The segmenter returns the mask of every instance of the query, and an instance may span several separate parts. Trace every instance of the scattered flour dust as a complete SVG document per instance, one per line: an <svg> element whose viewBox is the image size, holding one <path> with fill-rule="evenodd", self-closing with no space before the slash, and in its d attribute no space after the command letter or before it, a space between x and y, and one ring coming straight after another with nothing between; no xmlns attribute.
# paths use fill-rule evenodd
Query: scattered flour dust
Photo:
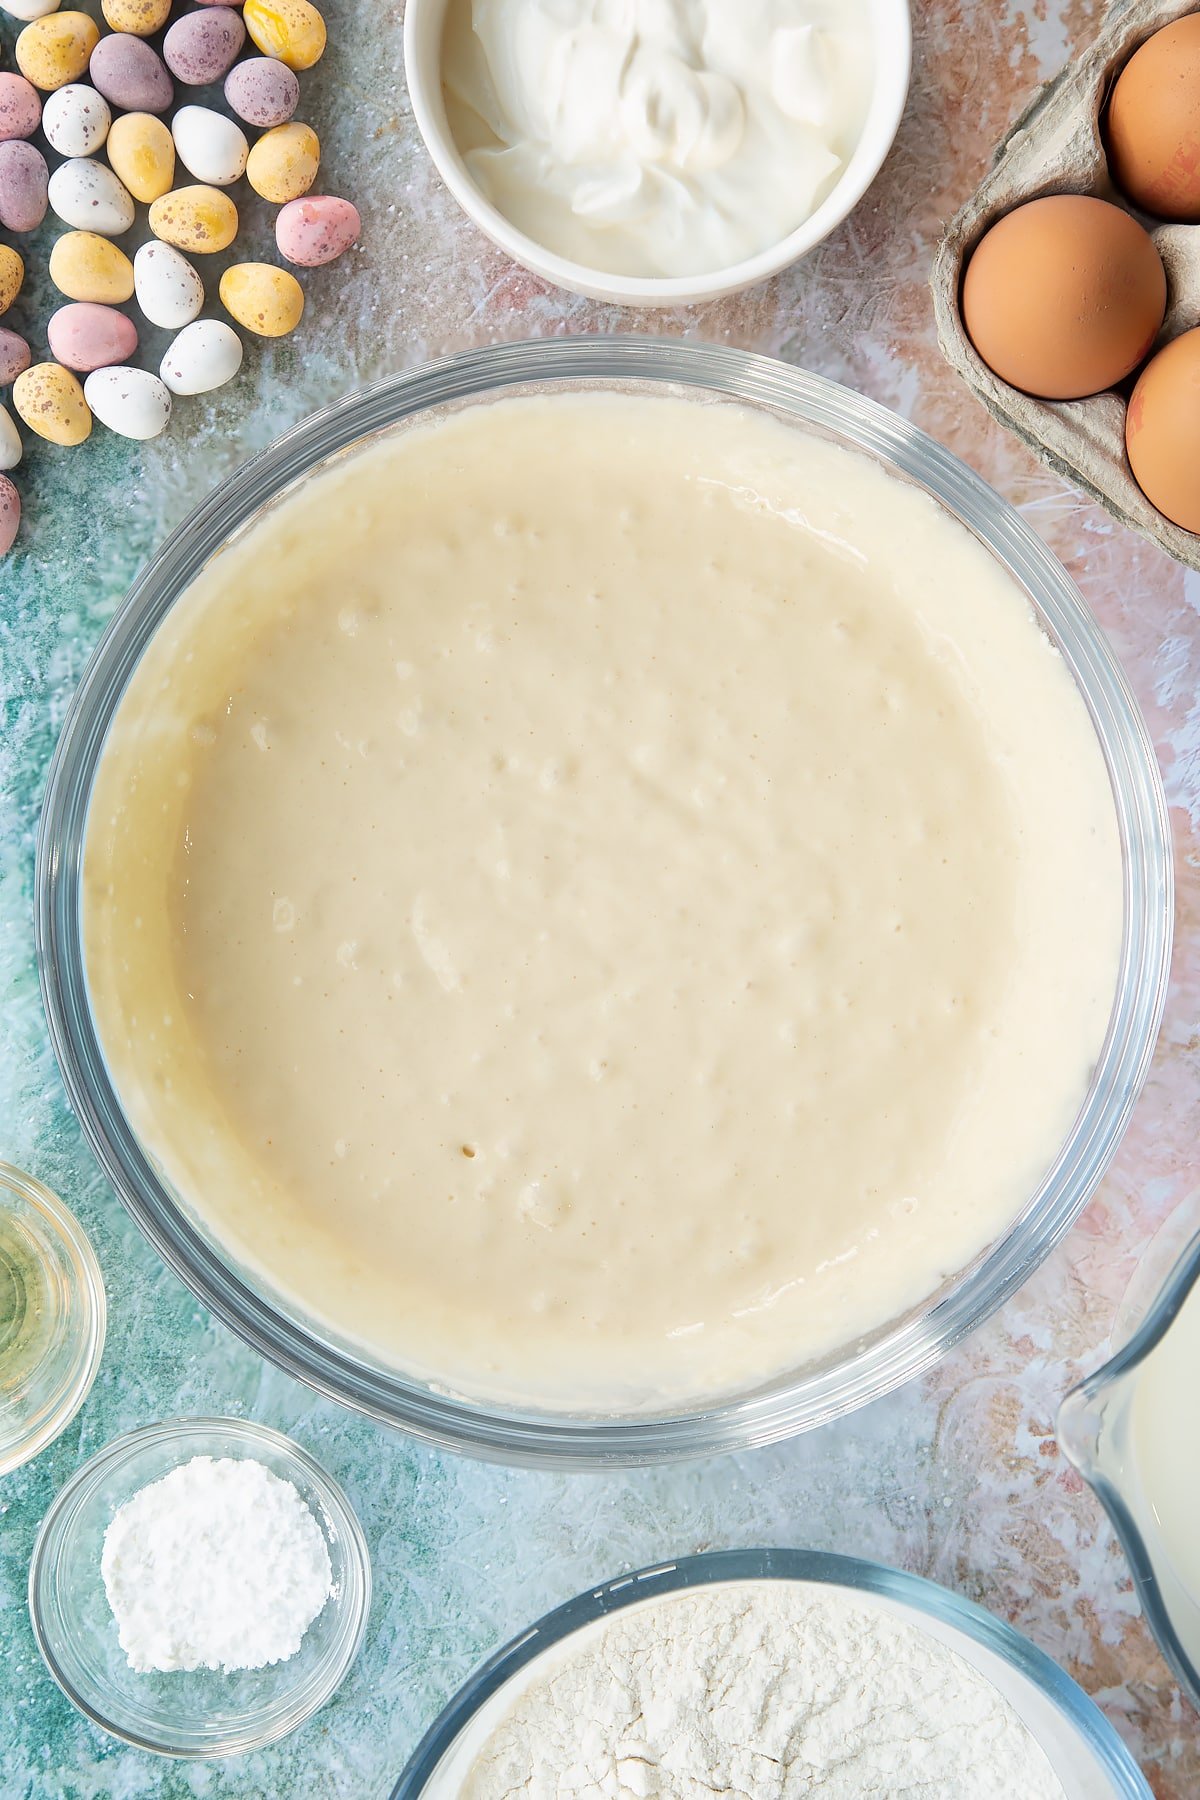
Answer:
<svg viewBox="0 0 1200 1800"><path fill-rule="evenodd" d="M866 1800L1064 1800L1064 1791L1042 1750L1004 1697L954 1651L900 1619L859 1606L835 1589L788 1583L742 1583L632 1607L592 1631L519 1697L487 1738L461 1790L461 1800L695 1800L720 1795L736 1800Z"/></svg>
<svg viewBox="0 0 1200 1800"><path fill-rule="evenodd" d="M126 1658L136 1672L206 1669L226 1671L256 1669L286 1660L298 1651L305 1631L321 1611L332 1589L332 1573L325 1539L307 1504L294 1486L254 1459L215 1458L198 1455L138 1491L116 1512L105 1534L100 1570Z"/></svg>

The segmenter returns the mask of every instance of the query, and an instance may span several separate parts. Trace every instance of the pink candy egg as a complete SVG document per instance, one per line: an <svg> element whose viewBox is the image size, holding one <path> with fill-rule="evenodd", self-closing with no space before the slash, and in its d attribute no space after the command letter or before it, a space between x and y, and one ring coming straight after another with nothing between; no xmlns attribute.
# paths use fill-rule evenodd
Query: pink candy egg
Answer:
<svg viewBox="0 0 1200 1800"><path fill-rule="evenodd" d="M137 352L138 334L133 321L112 307L91 303L71 303L60 308L52 315L47 327L47 337L52 354L58 362L75 371L89 373L100 368L125 362Z"/></svg>
<svg viewBox="0 0 1200 1800"><path fill-rule="evenodd" d="M361 228L360 215L351 202L337 197L308 195L284 204L276 217L276 235L278 248L285 259L298 266L313 267L329 263L346 252L357 241Z"/></svg>
<svg viewBox="0 0 1200 1800"><path fill-rule="evenodd" d="M21 512L21 504L18 490L7 475L0 475L0 555L6 554L13 544L19 528Z"/></svg>
<svg viewBox="0 0 1200 1800"><path fill-rule="evenodd" d="M299 84L296 74L282 62L270 57L251 57L235 66L226 78L224 89L226 102L238 118L252 125L268 128L289 122L299 101Z"/></svg>
<svg viewBox="0 0 1200 1800"><path fill-rule="evenodd" d="M127 111L161 113L171 107L174 91L170 76L160 57L146 41L130 33L113 32L102 37L91 56L89 67L91 83L110 103Z"/></svg>
<svg viewBox="0 0 1200 1800"><path fill-rule="evenodd" d="M0 72L0 140L26 139L36 130L41 118L41 101L37 90L21 75L10 72Z"/></svg>
<svg viewBox="0 0 1200 1800"><path fill-rule="evenodd" d="M0 143L0 225L12 232L21 233L33 230L42 222L47 210L48 170L44 157L36 147L24 141L10 140Z"/></svg>
<svg viewBox="0 0 1200 1800"><path fill-rule="evenodd" d="M12 383L20 373L31 365L31 352L28 344L18 333L0 326L0 386L6 386Z"/></svg>
<svg viewBox="0 0 1200 1800"><path fill-rule="evenodd" d="M241 16L231 6L223 5L205 11L185 14L169 27L164 40L162 54L168 68L177 79L188 85L204 85L222 79L233 65L245 41L246 32Z"/></svg>

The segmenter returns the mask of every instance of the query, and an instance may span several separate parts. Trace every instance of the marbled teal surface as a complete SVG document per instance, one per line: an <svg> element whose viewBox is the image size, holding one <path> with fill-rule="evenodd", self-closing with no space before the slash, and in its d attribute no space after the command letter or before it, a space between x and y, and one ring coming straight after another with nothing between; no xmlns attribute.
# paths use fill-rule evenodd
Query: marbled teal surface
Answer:
<svg viewBox="0 0 1200 1800"><path fill-rule="evenodd" d="M213 399L184 402L170 436L140 448L103 433L75 452L38 446L21 472L30 527L0 573L0 1148L64 1195L90 1229L106 1274L112 1321L100 1379L77 1421L53 1449L0 1485L0 1795L5 1800L382 1800L420 1732L483 1651L581 1587L636 1563L708 1547L780 1542L866 1554L931 1576L1014 1621L1091 1691L1143 1762L1160 1800L1200 1794L1200 1727L1145 1633L1120 1553L1094 1501L1058 1456L1051 1423L1062 1392L1101 1357L1128 1280L1164 1218L1193 1206L1190 1169L1200 1132L1200 843L1200 582L1074 495L992 424L943 367L934 346L926 279L938 228L981 176L993 145L1031 90L1097 29L1101 0L916 0L917 62L910 108L885 173L851 220L820 250L775 282L718 305L646 317L557 294L510 265L465 223L427 164L413 127L401 69L402 4L329 0L330 53L305 80L302 110L324 139L328 185L359 202L366 230L356 253L307 279L308 315L293 341L249 351L242 379ZM315 1397L262 1363L206 1315L139 1237L99 1175L64 1102L37 995L31 922L32 846L45 767L83 661L130 579L166 533L210 487L296 418L366 380L453 348L533 335L623 328L748 345L845 380L911 416L950 444L1014 501L1072 569L1125 661L1156 736L1176 826L1180 896L1175 975L1155 1070L1113 1172L1067 1244L1008 1307L929 1377L854 1417L786 1447L668 1471L565 1477L488 1468L424 1451ZM346 1486L368 1532L378 1585L364 1652L341 1692L319 1717L282 1745L234 1763L174 1765L123 1748L77 1717L40 1665L24 1606L27 1561L38 1523L56 1490L82 1460L120 1431L177 1412L243 1412L294 1433ZM31 257L35 278L10 321L44 343L47 234ZM239 255L271 253L266 208L249 207Z"/></svg>

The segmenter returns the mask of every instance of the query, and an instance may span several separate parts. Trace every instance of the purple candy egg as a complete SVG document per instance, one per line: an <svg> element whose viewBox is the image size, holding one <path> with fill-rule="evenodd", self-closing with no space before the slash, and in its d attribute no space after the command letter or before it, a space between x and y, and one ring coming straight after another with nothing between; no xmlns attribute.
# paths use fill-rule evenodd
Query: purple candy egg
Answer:
<svg viewBox="0 0 1200 1800"><path fill-rule="evenodd" d="M41 118L41 101L37 90L21 75L10 72L0 72L0 140L26 139L36 130Z"/></svg>
<svg viewBox="0 0 1200 1800"><path fill-rule="evenodd" d="M353 204L339 197L310 195L289 202L282 207L276 218L276 235L278 248L285 259L298 266L315 267L335 260L356 242L361 229L360 215Z"/></svg>
<svg viewBox="0 0 1200 1800"><path fill-rule="evenodd" d="M21 504L18 490L7 475L0 475L0 555L6 554L14 542L19 528L21 513Z"/></svg>
<svg viewBox="0 0 1200 1800"><path fill-rule="evenodd" d="M0 327L0 386L6 386L12 383L20 373L31 365L31 352L28 343L17 333L9 329Z"/></svg>
<svg viewBox="0 0 1200 1800"><path fill-rule="evenodd" d="M162 113L171 106L174 91L170 76L160 57L147 42L130 33L114 32L103 36L92 53L89 66L91 82L109 102L127 111Z"/></svg>
<svg viewBox="0 0 1200 1800"><path fill-rule="evenodd" d="M11 140L0 143L0 225L12 232L21 233L33 230L42 222L47 210L48 169L44 157L36 147L23 141Z"/></svg>
<svg viewBox="0 0 1200 1800"><path fill-rule="evenodd" d="M225 99L233 112L246 123L265 128L277 126L290 120L298 103L300 90L296 74L282 62L270 57L252 57L235 66L227 76L224 88Z"/></svg>
<svg viewBox="0 0 1200 1800"><path fill-rule="evenodd" d="M170 71L186 85L204 85L222 79L233 65L245 41L246 32L241 16L230 5L183 15L167 31L163 44L163 57Z"/></svg>
<svg viewBox="0 0 1200 1800"><path fill-rule="evenodd" d="M50 350L57 361L73 371L89 373L99 368L125 362L137 352L138 334L133 321L113 307L92 303L72 303L59 308L48 321L47 334Z"/></svg>

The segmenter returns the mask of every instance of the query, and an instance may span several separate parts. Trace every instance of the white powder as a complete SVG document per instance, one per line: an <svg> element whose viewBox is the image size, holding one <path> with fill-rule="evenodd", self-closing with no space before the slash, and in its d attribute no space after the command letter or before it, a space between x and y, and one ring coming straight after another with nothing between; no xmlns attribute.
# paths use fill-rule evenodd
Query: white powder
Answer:
<svg viewBox="0 0 1200 1800"><path fill-rule="evenodd" d="M461 1790L461 1800L618 1800L689 1800L723 1794L737 1800L864 1800L868 1796L902 1800L1064 1800L1064 1791L1034 1738L1002 1695L960 1656L911 1624L860 1606L837 1590L789 1583L744 1583L629 1608L588 1634L521 1694L485 1742Z"/></svg>
<svg viewBox="0 0 1200 1800"><path fill-rule="evenodd" d="M331 1593L332 1573L323 1533L297 1489L255 1460L197 1456L140 1490L116 1512L105 1534L101 1567L107 1597L118 1626L120 1644L134 1671L257 1669L292 1657Z"/></svg>

